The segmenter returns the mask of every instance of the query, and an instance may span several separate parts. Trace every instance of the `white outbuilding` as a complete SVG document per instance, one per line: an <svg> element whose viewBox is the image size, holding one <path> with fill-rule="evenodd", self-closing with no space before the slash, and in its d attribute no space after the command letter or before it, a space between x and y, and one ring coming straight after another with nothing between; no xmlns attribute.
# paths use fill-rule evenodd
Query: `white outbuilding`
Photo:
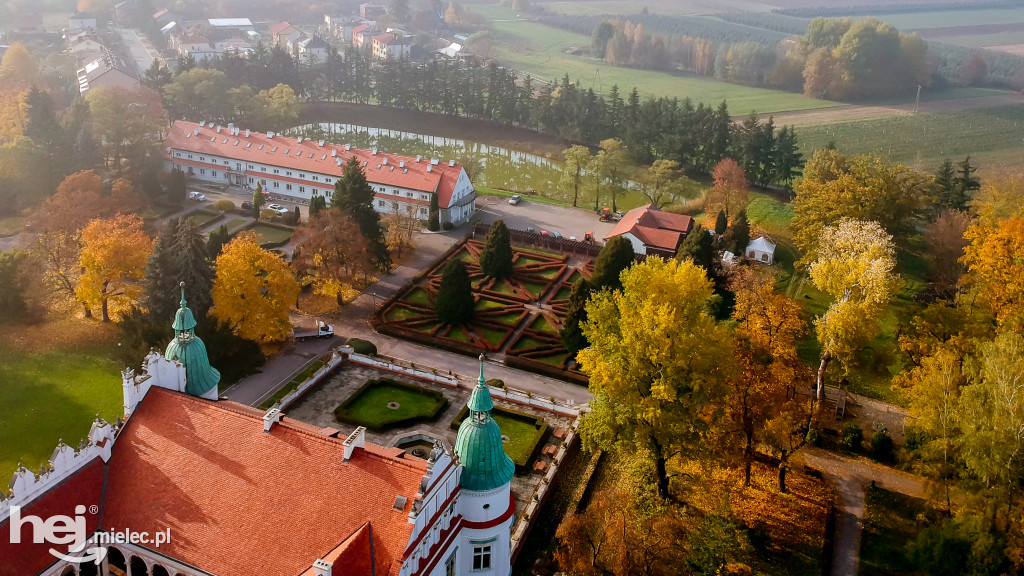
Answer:
<svg viewBox="0 0 1024 576"><path fill-rule="evenodd" d="M776 243L765 236L761 236L750 242L746 248L745 254L748 259L763 263L770 265L774 265L774 255Z"/></svg>

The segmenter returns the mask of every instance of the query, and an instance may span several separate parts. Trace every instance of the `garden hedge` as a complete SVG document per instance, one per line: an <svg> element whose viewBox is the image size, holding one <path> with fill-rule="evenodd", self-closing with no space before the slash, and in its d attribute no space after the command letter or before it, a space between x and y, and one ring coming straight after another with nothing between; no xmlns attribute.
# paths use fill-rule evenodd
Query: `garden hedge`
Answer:
<svg viewBox="0 0 1024 576"><path fill-rule="evenodd" d="M388 378L379 378L367 382L358 389L347 399L334 410L334 416L340 422L357 426L363 426L378 433L392 428L411 425L420 422L433 422L443 413L448 404L447 398L440 392L427 389ZM359 400L365 391L379 384L383 384L404 389L410 392L430 397L439 401L429 415L421 415L397 418L375 422L365 421L348 415L348 408Z"/></svg>

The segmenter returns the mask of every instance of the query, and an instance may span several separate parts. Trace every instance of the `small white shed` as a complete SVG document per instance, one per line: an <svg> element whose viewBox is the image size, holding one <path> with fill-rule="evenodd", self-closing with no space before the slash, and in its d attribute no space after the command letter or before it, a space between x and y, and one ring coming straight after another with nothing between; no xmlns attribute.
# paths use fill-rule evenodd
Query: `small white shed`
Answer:
<svg viewBox="0 0 1024 576"><path fill-rule="evenodd" d="M748 259L763 263L770 265L774 265L774 252L777 244L765 236L761 236L754 240L746 247L745 254Z"/></svg>

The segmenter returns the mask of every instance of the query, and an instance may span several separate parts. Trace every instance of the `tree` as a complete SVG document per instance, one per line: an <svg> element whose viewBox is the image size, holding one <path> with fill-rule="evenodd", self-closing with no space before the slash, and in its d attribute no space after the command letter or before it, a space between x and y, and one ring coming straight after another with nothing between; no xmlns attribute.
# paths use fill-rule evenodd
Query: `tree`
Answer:
<svg viewBox="0 0 1024 576"><path fill-rule="evenodd" d="M714 253L713 240L710 234L703 228L701 224L695 224L693 228L684 239L677 252L676 260L689 260L702 268L706 271L710 271L713 264Z"/></svg>
<svg viewBox="0 0 1024 576"><path fill-rule="evenodd" d="M291 336L291 326L287 312L298 296L299 286L289 267L280 256L259 247L256 234L248 230L241 233L225 246L216 261L216 274L212 289L213 306L210 312L212 316L229 326L236 335L247 340L266 343L283 341Z"/></svg>
<svg viewBox="0 0 1024 576"><path fill-rule="evenodd" d="M0 251L0 324L24 321L24 317L28 309L25 297L26 283L22 268L27 257L25 252L14 250Z"/></svg>
<svg viewBox="0 0 1024 576"><path fill-rule="evenodd" d="M395 203L393 210L384 216L384 223L387 229L386 242L389 250L396 252L397 257L401 257L402 249L407 247L411 248L415 246L413 239L415 233L419 228L419 221L416 217L416 206L408 206L404 212L398 209L397 203Z"/></svg>
<svg viewBox="0 0 1024 576"><path fill-rule="evenodd" d="M102 180L92 169L67 176L58 187L55 193L46 199L39 208L30 215L30 224L33 229L43 232L57 231L72 234L76 233L92 220L108 215L109 204L103 197L104 185Z"/></svg>
<svg viewBox="0 0 1024 576"><path fill-rule="evenodd" d="M427 228L430 231L435 232L440 230L439 213L439 202L437 192L431 193Z"/></svg>
<svg viewBox="0 0 1024 576"><path fill-rule="evenodd" d="M953 182L955 192L950 207L960 210L966 210L968 203L974 192L980 189L981 185L981 180L974 175L978 168L970 164L971 157L967 156L961 161L957 163L957 172Z"/></svg>
<svg viewBox="0 0 1024 576"><path fill-rule="evenodd" d="M1014 217L1001 222L994 228L979 223L970 227L964 235L968 241L962 261L967 267L969 281L988 304L1000 325L1018 325L1024 318L1024 286L1020 283L1024 275L1024 263L1019 256L1024 253L1024 218Z"/></svg>
<svg viewBox="0 0 1024 576"><path fill-rule="evenodd" d="M994 227L1001 221L1013 217L1024 217L1024 172L1018 172L1002 173L986 177L981 188L970 203L972 211L976 214L978 223L985 226Z"/></svg>
<svg viewBox="0 0 1024 576"><path fill-rule="evenodd" d="M736 255L742 255L750 242L750 229L745 210L742 210L736 217L732 225L730 225L722 237L722 247Z"/></svg>
<svg viewBox="0 0 1024 576"><path fill-rule="evenodd" d="M706 193L705 204L705 214L713 214L719 211L724 212L727 221L738 212L745 209L749 199L749 185L745 174L736 161L730 158L726 158L719 162L715 167L713 172L714 184Z"/></svg>
<svg viewBox="0 0 1024 576"><path fill-rule="evenodd" d="M141 291L139 283L144 278L146 261L152 247L152 241L143 229L143 221L135 215L119 215L107 220L93 220L82 232L82 247L80 255L82 274L75 293L80 301L91 307L100 306L102 313L102 322L110 322L110 308L119 314L135 306Z"/></svg>
<svg viewBox="0 0 1024 576"><path fill-rule="evenodd" d="M1 78L28 85L32 83L36 77L36 64L29 51L21 42L13 42L3 55L3 57L0 61L0 78Z"/></svg>
<svg viewBox="0 0 1024 576"><path fill-rule="evenodd" d="M44 299L50 308L55 308L70 300L75 299L76 291L82 271L79 258L81 245L80 236L77 232L67 232L58 230L40 232L36 236L31 249L32 257L42 281L42 285L47 292ZM83 302L85 318L91 317L91 310L88 303Z"/></svg>
<svg viewBox="0 0 1024 576"><path fill-rule="evenodd" d="M602 290L606 288L613 290L618 290L622 288L621 273L634 263L636 255L631 242L623 236L614 236L608 240L602 248L594 262L594 271L588 283L589 287L593 290Z"/></svg>
<svg viewBox="0 0 1024 576"><path fill-rule="evenodd" d="M566 314L560 334L560 340L563 346L569 353L574 360L577 353L588 345L582 326L587 320L586 305L591 293L591 289L586 279L582 278L574 282L570 295Z"/></svg>
<svg viewBox="0 0 1024 576"><path fill-rule="evenodd" d="M628 162L626 151L618 140L614 139L601 140L600 147L601 149L594 158L591 167L598 179L596 194L599 197L601 188L607 188L612 202L612 210L617 211L616 201L618 194L622 192L625 179L625 172Z"/></svg>
<svg viewBox="0 0 1024 576"><path fill-rule="evenodd" d="M810 266L809 275L816 287L834 299L825 313L814 321L822 356L816 380L818 409L823 405L825 374L831 359L838 358L847 368L861 348L869 343L879 331L878 322L886 313L890 299L897 294L904 284L893 270L895 266L895 248L890 235L876 222L867 222L843 218L837 225L826 227L822 232L817 258Z"/></svg>
<svg viewBox="0 0 1024 576"><path fill-rule="evenodd" d="M254 217L258 217L262 208L266 202L266 198L262 187L262 183L258 182L252 194L252 208Z"/></svg>
<svg viewBox="0 0 1024 576"><path fill-rule="evenodd" d="M956 174L952 160L947 158L943 162L936 171L933 177L936 201L939 209L947 209L964 210L966 207L966 199L958 198L955 180ZM955 208L962 205L963 207Z"/></svg>
<svg viewBox="0 0 1024 576"><path fill-rule="evenodd" d="M992 576L1003 573L1006 557L1003 550L1005 543L979 514L964 513L955 517L944 518L940 524L924 527L907 545L906 551L908 559L916 569L929 576L956 576L968 574L975 576Z"/></svg>
<svg viewBox="0 0 1024 576"><path fill-rule="evenodd" d="M573 195L573 207L577 207L577 203L580 190L587 167L591 164L592 160L589 147L576 145L563 151L565 162L559 183L560 187L567 193L571 192Z"/></svg>
<svg viewBox="0 0 1024 576"><path fill-rule="evenodd" d="M342 305L346 296L352 296L358 292L354 287L357 278L361 273L365 279L373 268L373 254L366 240L358 231L358 227L350 216L334 208L319 212L296 230L295 241L299 248L293 258L292 265L305 286L311 284L316 294L335 297L338 305Z"/></svg>
<svg viewBox="0 0 1024 576"><path fill-rule="evenodd" d="M171 170L168 178L167 193L168 197L171 201L179 204L184 201L186 194L186 178L184 172L180 168L176 167Z"/></svg>
<svg viewBox="0 0 1024 576"><path fill-rule="evenodd" d="M116 172L120 174L124 160L136 173L142 169L145 159L160 156L159 146L163 131L167 124L167 111L163 109L160 95L145 87L140 86L134 89L106 86L101 86L89 90L86 96L89 107L93 131L103 143L104 159L106 164L114 167Z"/></svg>
<svg viewBox="0 0 1024 576"><path fill-rule="evenodd" d="M715 320L709 310L713 289L703 270L691 262L667 261L654 257L632 267L622 275L623 290L597 292L586 308L589 319L582 329L590 347L579 352L578 360L589 379L593 398L590 412L585 415L579 432L589 445L630 453L643 451L654 465L657 491L661 498L669 498L669 461L698 447L719 413L730 365L731 343L727 328Z"/></svg>
<svg viewBox="0 0 1024 576"><path fill-rule="evenodd" d="M45 180L47 187L51 189L57 185L57 181L67 173L62 166L67 164L67 158L66 135L56 116L52 101L47 93L33 86L24 99L27 110L27 120L24 127L24 135L30 139L38 148L46 159L45 166Z"/></svg>
<svg viewBox="0 0 1024 576"><path fill-rule="evenodd" d="M205 318L212 304L211 293L214 271L210 261L209 247L206 239L198 227L188 218L171 220L156 239L146 264L143 284L144 304L150 319L155 322L166 322L173 317L180 304L179 283L184 282L189 307L197 318ZM211 234L210 241L214 240L215 234Z"/></svg>
<svg viewBox="0 0 1024 576"><path fill-rule="evenodd" d="M272 88L260 91L254 99L258 117L258 125L273 129L279 129L292 126L298 119L300 108L300 103L291 87L286 84L279 84Z"/></svg>
<svg viewBox="0 0 1024 576"><path fill-rule="evenodd" d="M293 211L291 220L290 224L294 226L298 226L301 222L301 213L299 207L295 206Z"/></svg>
<svg viewBox="0 0 1024 576"><path fill-rule="evenodd" d="M315 196L310 200L309 207L309 216L311 217L322 211L327 209L326 201L326 197L322 196Z"/></svg>
<svg viewBox="0 0 1024 576"><path fill-rule="evenodd" d="M443 269L440 285L438 289L436 303L438 318L444 325L457 326L468 322L474 315L474 302L470 277L467 269L461 260L451 260Z"/></svg>
<svg viewBox="0 0 1024 576"><path fill-rule="evenodd" d="M390 16L398 23L405 24L409 22L410 16L410 9L408 0L392 0L389 12Z"/></svg>
<svg viewBox="0 0 1024 576"><path fill-rule="evenodd" d="M374 208L374 191L367 181L364 171L356 157L352 156L344 167L343 176L337 180L331 203L332 207L336 207L347 213L358 225L361 233L370 245L378 269L384 272L390 271L391 261L385 241L379 215Z"/></svg>
<svg viewBox="0 0 1024 576"><path fill-rule="evenodd" d="M724 211L719 211L715 219L714 231L717 236L720 236L725 233L728 227L728 220L726 215Z"/></svg>
<svg viewBox="0 0 1024 576"><path fill-rule="evenodd" d="M960 280L967 268L961 261L968 242L964 236L970 224L970 216L965 212L948 209L941 212L933 223L928 226L925 233L927 253L930 261L928 277L931 288L935 294L950 301L954 299L958 291Z"/></svg>
<svg viewBox="0 0 1024 576"><path fill-rule="evenodd" d="M493 222L488 231L479 259L481 270L485 276L499 280L509 277L513 272L513 256L509 231L503 220L499 219Z"/></svg>
<svg viewBox="0 0 1024 576"><path fill-rule="evenodd" d="M207 245L207 252L213 260L220 254L223 246L231 239L227 229L226 224L222 224L222 225L210 233Z"/></svg>
<svg viewBox="0 0 1024 576"><path fill-rule="evenodd" d="M787 387L808 370L798 355L798 342L806 330L799 303L774 291L774 278L768 274L752 269L743 269L736 275L732 287L737 297L732 316L737 323L735 331L736 343L734 351L737 362L742 372L729 379L729 389L726 399L727 422L731 423L731 431L742 439L741 450L745 474L745 485L749 486L756 439L767 421L778 414L786 399Z"/></svg>
<svg viewBox="0 0 1024 576"><path fill-rule="evenodd" d="M680 163L673 160L655 160L651 166L644 170L640 178L640 183L645 196L658 208L662 207L670 199L674 199L684 192L684 180L690 182L680 174Z"/></svg>

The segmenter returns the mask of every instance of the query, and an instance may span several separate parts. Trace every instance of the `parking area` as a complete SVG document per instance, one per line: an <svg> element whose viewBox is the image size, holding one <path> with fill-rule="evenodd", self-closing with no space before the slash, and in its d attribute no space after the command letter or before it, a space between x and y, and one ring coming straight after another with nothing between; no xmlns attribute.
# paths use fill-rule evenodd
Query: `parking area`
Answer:
<svg viewBox="0 0 1024 576"><path fill-rule="evenodd" d="M566 238L574 236L582 240L586 231L593 232L598 242L603 242L605 236L614 228L615 222L601 222L593 210L585 208L572 208L532 202L526 195L518 205L510 205L506 198L482 196L477 199L477 217L481 223L489 224L498 219L503 219L509 228L524 230L532 228L538 232L542 230L561 233Z"/></svg>

